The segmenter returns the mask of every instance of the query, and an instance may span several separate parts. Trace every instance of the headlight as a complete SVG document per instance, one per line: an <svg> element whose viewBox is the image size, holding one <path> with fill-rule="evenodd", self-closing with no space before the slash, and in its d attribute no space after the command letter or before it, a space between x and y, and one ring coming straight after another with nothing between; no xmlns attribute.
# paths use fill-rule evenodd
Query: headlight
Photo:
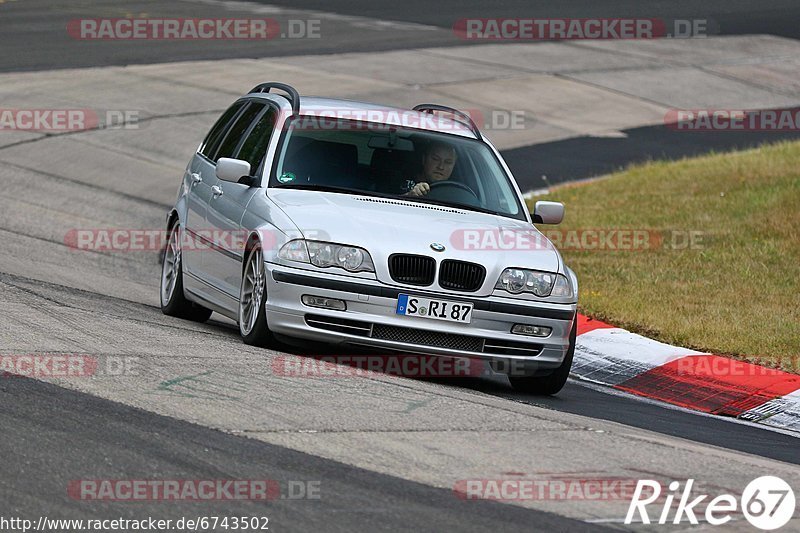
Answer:
<svg viewBox="0 0 800 533"><path fill-rule="evenodd" d="M309 251L310 262L316 266L323 267L337 266L335 259L338 254L335 251L336 245L328 243L316 242L309 242L307 244Z"/></svg>
<svg viewBox="0 0 800 533"><path fill-rule="evenodd" d="M572 297L572 289L567 279L563 276L552 273L513 268L509 268L504 270L495 286L496 289L501 289L513 294L519 294L523 292L528 292L540 297L554 296L565 297Z"/></svg>
<svg viewBox="0 0 800 533"><path fill-rule="evenodd" d="M291 261L310 263L320 268L339 267L351 272L360 272L365 271L374 272L374 265L369 253L362 248L319 241L309 241L298 239L286 243L280 250L278 254L279 258Z"/></svg>
<svg viewBox="0 0 800 533"><path fill-rule="evenodd" d="M350 271L356 271L363 265L365 256L363 251L361 249L354 247L342 247L338 250L337 257L338 264Z"/></svg>
<svg viewBox="0 0 800 533"><path fill-rule="evenodd" d="M505 269L498 282L497 287L515 294L521 293L525 289L526 281L526 271L515 269Z"/></svg>

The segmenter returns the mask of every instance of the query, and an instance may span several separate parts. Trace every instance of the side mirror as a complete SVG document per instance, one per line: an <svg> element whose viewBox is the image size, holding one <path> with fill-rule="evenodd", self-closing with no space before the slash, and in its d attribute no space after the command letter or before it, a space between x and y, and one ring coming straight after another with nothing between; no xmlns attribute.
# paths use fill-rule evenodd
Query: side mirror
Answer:
<svg viewBox="0 0 800 533"><path fill-rule="evenodd" d="M251 169L248 162L241 160L223 157L218 160L216 166L216 176L222 180L231 182L240 183L241 177L249 177Z"/></svg>
<svg viewBox="0 0 800 533"><path fill-rule="evenodd" d="M534 206L534 210L532 214L533 223L548 224L560 224L563 220L565 212L564 204L558 202L544 201L537 201Z"/></svg>

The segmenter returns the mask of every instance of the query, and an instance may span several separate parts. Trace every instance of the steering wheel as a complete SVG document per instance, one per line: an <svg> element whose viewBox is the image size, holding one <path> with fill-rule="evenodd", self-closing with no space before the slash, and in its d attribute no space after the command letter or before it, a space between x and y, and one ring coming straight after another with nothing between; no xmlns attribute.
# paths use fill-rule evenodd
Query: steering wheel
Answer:
<svg viewBox="0 0 800 533"><path fill-rule="evenodd" d="M433 193L436 189L442 190L448 187L453 187L467 192L477 201L479 201L477 194L469 187L462 183L454 181L446 180L431 183L429 195Z"/></svg>

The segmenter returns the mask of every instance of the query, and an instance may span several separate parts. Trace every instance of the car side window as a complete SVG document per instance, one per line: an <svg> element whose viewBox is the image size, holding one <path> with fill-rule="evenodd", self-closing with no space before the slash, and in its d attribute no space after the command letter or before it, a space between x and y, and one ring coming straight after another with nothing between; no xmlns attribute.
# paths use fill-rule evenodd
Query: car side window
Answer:
<svg viewBox="0 0 800 533"><path fill-rule="evenodd" d="M256 123L251 129L238 152L235 158L249 162L251 166L251 174L256 174L266 154L267 147L276 123L278 114L276 109L272 106L268 106L258 119Z"/></svg>
<svg viewBox="0 0 800 533"><path fill-rule="evenodd" d="M224 112L211 129L207 135L199 152L207 158L212 159L214 154L217 150L221 141L223 138L228 126L234 117L242 108L247 103L244 101L240 101L235 103Z"/></svg>
<svg viewBox="0 0 800 533"><path fill-rule="evenodd" d="M470 150L469 159L476 169L475 176L486 177L481 179L486 193L486 197L484 201L484 207L511 215L515 215L520 212L518 202L513 195L514 193L512 187L499 187L498 182L505 177L498 176L496 179L488 179L489 176L499 171L499 167L490 165L487 160L491 156L488 149L479 151L475 150Z"/></svg>
<svg viewBox="0 0 800 533"><path fill-rule="evenodd" d="M246 108L240 113L233 124L228 131L217 152L212 158L215 163L222 157L231 158L235 156L244 136L254 121L263 110L266 104L255 102L250 102Z"/></svg>

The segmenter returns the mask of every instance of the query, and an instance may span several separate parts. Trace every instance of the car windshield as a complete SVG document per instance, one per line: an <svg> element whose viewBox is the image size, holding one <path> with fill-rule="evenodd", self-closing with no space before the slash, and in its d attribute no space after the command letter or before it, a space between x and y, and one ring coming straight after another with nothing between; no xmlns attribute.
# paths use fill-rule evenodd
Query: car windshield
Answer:
<svg viewBox="0 0 800 533"><path fill-rule="evenodd" d="M278 159L270 178L270 187L312 189L394 197L485 212L525 220L525 216L509 177L491 149L480 141L450 134L431 132L397 126L332 118L322 121L315 117L298 116L294 119L285 134Z"/></svg>

